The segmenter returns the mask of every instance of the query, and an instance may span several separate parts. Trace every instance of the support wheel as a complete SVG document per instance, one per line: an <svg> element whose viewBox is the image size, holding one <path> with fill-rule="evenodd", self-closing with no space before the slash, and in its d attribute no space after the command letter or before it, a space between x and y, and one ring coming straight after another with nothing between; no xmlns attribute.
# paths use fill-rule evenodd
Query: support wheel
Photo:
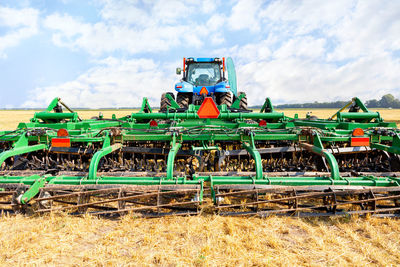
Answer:
<svg viewBox="0 0 400 267"><path fill-rule="evenodd" d="M177 96L177 101L178 105L182 108L188 108L190 101L191 94L183 93L178 93Z"/></svg>
<svg viewBox="0 0 400 267"><path fill-rule="evenodd" d="M247 110L248 108L247 98L246 93L242 92L239 92L238 95L239 96L242 94L244 94L244 97L241 99L240 104L240 109L242 109Z"/></svg>
<svg viewBox="0 0 400 267"><path fill-rule="evenodd" d="M171 105L170 101L166 96L167 94L171 95L173 99L175 99L174 94L170 92L166 92L168 93L163 93L161 97L160 106L160 112L166 112L168 107L172 106Z"/></svg>
<svg viewBox="0 0 400 267"><path fill-rule="evenodd" d="M219 101L218 101L220 105L225 104L226 104L228 108L229 107L232 105L232 97L230 92L226 92L228 93L221 93L218 98L219 98Z"/></svg>

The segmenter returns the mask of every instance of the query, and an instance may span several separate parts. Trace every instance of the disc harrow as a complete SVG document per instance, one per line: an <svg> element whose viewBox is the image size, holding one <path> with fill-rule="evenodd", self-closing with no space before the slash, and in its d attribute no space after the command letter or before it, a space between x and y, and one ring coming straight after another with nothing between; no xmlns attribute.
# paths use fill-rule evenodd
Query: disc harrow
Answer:
<svg viewBox="0 0 400 267"><path fill-rule="evenodd" d="M240 109L243 95L232 102L230 106L224 102L216 104L213 99L181 107L169 94L167 103L160 112L154 112L145 97L139 111L120 117L105 118L101 115L91 119L83 119L58 98L54 99L46 110L35 113L30 122L20 123L16 130L0 132L0 210L4 213L42 214L49 212L56 212L80 215L87 213L99 216L116 216L131 214L148 217L174 215L192 215L206 212L232 216L267 216L274 215L297 216L330 216L358 214L372 214L378 216L398 216L400 207L400 132L395 123L385 122L378 112L370 111L357 97L327 119L293 117L289 117L275 110L268 97L260 111ZM62 105L68 111L63 112Z"/></svg>

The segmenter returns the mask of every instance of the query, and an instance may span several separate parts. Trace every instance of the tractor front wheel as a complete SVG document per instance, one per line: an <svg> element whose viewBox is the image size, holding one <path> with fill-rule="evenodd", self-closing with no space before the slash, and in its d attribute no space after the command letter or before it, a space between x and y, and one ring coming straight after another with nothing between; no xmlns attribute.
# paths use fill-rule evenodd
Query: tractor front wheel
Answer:
<svg viewBox="0 0 400 267"><path fill-rule="evenodd" d="M161 97L160 106L160 112L166 112L168 107L172 106L170 101L166 96L167 95L171 95L173 99L175 99L174 94L171 92L166 92L168 93L163 93Z"/></svg>
<svg viewBox="0 0 400 267"><path fill-rule="evenodd" d="M178 105L182 108L188 108L189 104L190 104L191 96L193 94L187 93L178 93L177 96L177 101Z"/></svg>
<svg viewBox="0 0 400 267"><path fill-rule="evenodd" d="M227 93L222 93L218 95L217 100L217 102L219 105L226 104L228 108L229 107L232 105L232 97L230 92L225 92Z"/></svg>

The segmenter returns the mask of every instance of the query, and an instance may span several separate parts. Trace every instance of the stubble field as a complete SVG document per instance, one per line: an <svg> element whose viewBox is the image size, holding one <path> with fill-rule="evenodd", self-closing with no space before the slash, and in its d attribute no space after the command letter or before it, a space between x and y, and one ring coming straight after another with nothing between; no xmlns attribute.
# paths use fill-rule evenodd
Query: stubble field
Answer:
<svg viewBox="0 0 400 267"><path fill-rule="evenodd" d="M0 217L0 266L32 265L37 266L81 265L98 266L147 266L152 265L175 266L281 266L304 265L310 266L375 265L386 266L400 264L400 220L385 218L318 218L306 219L271 217L263 219L253 217L247 218L222 217L214 215L206 215L191 217L175 217L152 219L137 218L128 215L119 220L101 219L89 216L79 217L52 214L39 217L7 216ZM19 121L28 121L34 111L0 111L0 129L15 129ZM386 120L400 122L400 110L378 110ZM312 115L322 118L332 115L335 109L312 110ZM284 110L285 114L290 116L297 112L301 118L310 110ZM103 111L104 117L110 117L113 112L122 117L131 111ZM81 111L81 117L88 118L97 115L99 111Z"/></svg>

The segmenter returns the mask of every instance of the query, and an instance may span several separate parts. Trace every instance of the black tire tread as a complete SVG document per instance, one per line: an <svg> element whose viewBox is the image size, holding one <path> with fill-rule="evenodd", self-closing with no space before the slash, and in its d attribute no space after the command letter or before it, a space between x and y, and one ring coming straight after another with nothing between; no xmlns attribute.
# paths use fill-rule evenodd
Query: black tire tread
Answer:
<svg viewBox="0 0 400 267"><path fill-rule="evenodd" d="M189 94L182 93L178 93L177 96L177 101L178 105L182 108L188 108L190 100L190 98Z"/></svg>
<svg viewBox="0 0 400 267"><path fill-rule="evenodd" d="M241 99L240 104L240 109L242 109L247 110L248 108L248 104L247 97L246 93L242 92L238 92L240 93L237 95L241 96L239 95L244 94L244 97Z"/></svg>
<svg viewBox="0 0 400 267"><path fill-rule="evenodd" d="M219 97L219 101L217 101L221 104L219 105L226 104L228 108L229 107L232 105L232 97L230 92L226 92L228 93L221 93Z"/></svg>
<svg viewBox="0 0 400 267"><path fill-rule="evenodd" d="M165 93L163 93L161 97L160 106L160 112L166 112L168 107L172 106L171 105L170 100L165 96L168 94L172 96L174 100L175 98L173 94L174 93L169 92Z"/></svg>

